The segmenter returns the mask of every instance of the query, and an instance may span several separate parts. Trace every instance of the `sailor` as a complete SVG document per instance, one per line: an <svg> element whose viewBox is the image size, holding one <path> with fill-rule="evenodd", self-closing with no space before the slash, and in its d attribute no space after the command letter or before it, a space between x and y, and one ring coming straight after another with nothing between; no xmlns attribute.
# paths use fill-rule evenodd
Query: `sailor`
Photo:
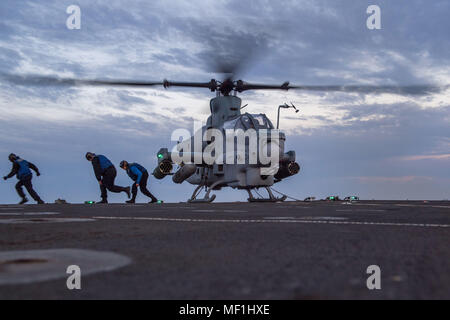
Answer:
<svg viewBox="0 0 450 320"><path fill-rule="evenodd" d="M116 186L114 183L117 173L116 169L112 163L108 158L103 155L97 155L91 152L86 152L86 159L91 162L93 167L96 178L99 183L101 191L101 197L102 199L100 203L108 203L107 198L107 190L116 193L125 192L129 199L131 196L130 191L130 187L126 187Z"/></svg>
<svg viewBox="0 0 450 320"><path fill-rule="evenodd" d="M134 182L132 188L132 198L126 202L131 204L135 203L138 187L139 187L142 193L151 199L150 203L154 203L158 201L156 197L147 189L147 183L149 176L148 171L141 165L137 163L129 163L125 160L120 162L120 167L126 171L128 175Z"/></svg>
<svg viewBox="0 0 450 320"><path fill-rule="evenodd" d="M16 175L17 179L19 180L15 187L17 192L22 199L18 204L23 204L29 201L25 195L22 187L25 186L30 196L39 204L45 204L33 188L32 183L32 173L31 169L35 171L37 176L40 176L40 173L37 167L33 164L27 161L12 153L11 153L8 158L13 164L11 172L6 176L3 177L4 181Z"/></svg>

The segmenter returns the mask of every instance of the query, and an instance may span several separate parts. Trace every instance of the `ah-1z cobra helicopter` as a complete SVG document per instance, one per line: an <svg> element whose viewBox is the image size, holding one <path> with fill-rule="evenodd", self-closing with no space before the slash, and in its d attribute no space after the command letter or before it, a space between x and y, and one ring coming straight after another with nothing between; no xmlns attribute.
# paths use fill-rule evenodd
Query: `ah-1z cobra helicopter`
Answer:
<svg viewBox="0 0 450 320"><path fill-rule="evenodd" d="M248 201L253 202L261 201L268 202L284 201L287 196L275 197L269 187L278 182L288 177L298 174L300 170L299 164L295 161L296 156L294 151L284 152L285 134L275 129L272 123L265 114L259 114L241 113L242 101L236 94L247 90L268 89L289 89L289 83L285 83L281 86L256 85L246 83L241 80L235 81L229 78L221 82L213 79L206 83L193 83L164 81L163 86L167 88L172 86L185 87L194 87L207 88L216 93L216 97L210 100L210 108L211 114L208 118L200 133L203 137L209 129L218 129L225 135L226 130L239 130L243 133L253 129L257 137L262 130L269 138L264 146L277 154L276 170L269 173L263 171L268 167L260 161L253 163L249 162L251 145L250 139L242 139L236 149L243 150L242 161L228 163L221 161L205 162L201 156L202 161L194 163L194 137L188 138L189 154L187 162L178 162L180 168L172 177L173 182L179 184L185 181L197 186L188 202L211 202L215 199L215 195L210 196L211 190L219 190L223 187L228 187L246 190L249 196ZM162 148L158 153L158 165L152 174L158 179L162 179L172 173L174 161L173 152L169 152L167 148ZM268 198L258 198L253 195L252 190L262 188L268 192ZM203 141L199 151L203 154L210 141ZM239 153L234 154L234 136L233 138L233 161L238 157ZM202 189L206 190L203 198L197 199ZM263 143L260 138L257 143ZM260 150L259 146L253 145Z"/></svg>
<svg viewBox="0 0 450 320"><path fill-rule="evenodd" d="M405 86L391 85L370 85L334 86L326 85L304 86L291 86L288 81L280 85L251 84L240 80L234 81L231 77L221 81L212 80L204 83L198 82L174 82L166 80L162 82L107 80L85 80L62 78L47 76L29 76L2 75L7 81L22 85L80 85L149 87L154 86L204 88L216 93L216 97L210 100L211 114L202 130L213 129L224 130L228 128L245 130L253 128L256 132L265 131L275 131L273 124L265 114L259 114L241 113L242 101L236 94L251 90L285 90L294 89L314 91L361 93L362 94L373 93L377 94L384 93L414 95L423 95L448 89L450 86L418 85ZM260 201L271 202L284 201L286 196L279 198L274 196L270 187L288 177L298 174L300 170L294 151L284 152L285 133L279 132L279 139L276 147L279 157L276 171L269 174L261 174L262 170L267 166L262 164L237 163L227 164L184 161L176 163L181 167L173 174L174 153L163 147L157 154L158 165L152 173L158 180L172 174L172 179L176 184L186 181L197 186L188 202L211 202L215 199L215 195L210 196L212 190L219 190L224 187L246 190L249 195L248 202ZM260 188L267 189L268 198L255 198L252 192ZM206 193L202 199L196 199L203 188ZM200 153L208 146L208 142L203 142ZM280 107L296 107L285 105ZM235 73L226 71L221 73ZM246 141L242 144L247 145Z"/></svg>

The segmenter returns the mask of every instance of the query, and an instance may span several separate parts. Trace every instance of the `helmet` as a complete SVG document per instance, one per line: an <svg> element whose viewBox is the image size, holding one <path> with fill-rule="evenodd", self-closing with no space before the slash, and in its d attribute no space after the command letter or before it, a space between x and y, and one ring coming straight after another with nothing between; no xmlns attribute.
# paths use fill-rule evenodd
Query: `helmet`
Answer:
<svg viewBox="0 0 450 320"><path fill-rule="evenodd" d="M89 160L91 160L95 157L95 153L89 152L87 152L85 156L87 160L91 161Z"/></svg>
<svg viewBox="0 0 450 320"><path fill-rule="evenodd" d="M8 157L8 159L12 162L16 160L17 160L18 156L13 153L11 153Z"/></svg>
<svg viewBox="0 0 450 320"><path fill-rule="evenodd" d="M120 162L120 166L123 170L128 164L128 162L124 160Z"/></svg>

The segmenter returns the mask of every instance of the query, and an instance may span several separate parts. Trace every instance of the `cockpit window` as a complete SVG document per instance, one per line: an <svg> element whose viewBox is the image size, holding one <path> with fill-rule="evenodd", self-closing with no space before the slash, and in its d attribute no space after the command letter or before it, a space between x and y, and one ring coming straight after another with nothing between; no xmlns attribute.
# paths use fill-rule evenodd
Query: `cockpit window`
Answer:
<svg viewBox="0 0 450 320"><path fill-rule="evenodd" d="M223 124L224 129L235 129L236 127L236 123L238 122L239 118L238 118L224 122L224 126Z"/></svg>
<svg viewBox="0 0 450 320"><path fill-rule="evenodd" d="M247 130L251 128L255 128L255 127L251 118L251 116L246 114L241 117L241 121L245 129Z"/></svg>
<svg viewBox="0 0 450 320"><path fill-rule="evenodd" d="M253 119L255 126L256 126L261 129L272 129L274 128L272 123L270 121L265 114L253 114L255 115L251 115Z"/></svg>
<svg viewBox="0 0 450 320"><path fill-rule="evenodd" d="M263 116L261 115L254 115L253 117L256 122L257 122L259 126L265 126L266 124L265 125L265 120Z"/></svg>
<svg viewBox="0 0 450 320"><path fill-rule="evenodd" d="M223 124L224 129L241 129L245 130L252 129L274 129L273 125L266 115L262 114L249 114L247 113L242 115L235 119L227 121Z"/></svg>
<svg viewBox="0 0 450 320"><path fill-rule="evenodd" d="M274 127L271 121L266 117L268 127L271 129L274 129Z"/></svg>

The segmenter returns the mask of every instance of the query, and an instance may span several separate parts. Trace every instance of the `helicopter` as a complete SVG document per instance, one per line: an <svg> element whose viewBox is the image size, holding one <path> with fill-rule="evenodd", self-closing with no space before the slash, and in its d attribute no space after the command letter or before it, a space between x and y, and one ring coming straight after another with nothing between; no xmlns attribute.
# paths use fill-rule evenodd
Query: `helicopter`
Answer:
<svg viewBox="0 0 450 320"><path fill-rule="evenodd" d="M155 179L162 179L172 174L172 181L178 185L185 181L197 186L188 202L213 202L217 196L211 194L211 190L219 190L224 187L248 191L248 202L278 202L286 200L287 196L275 197L270 187L288 177L296 175L300 172L300 166L296 161L295 151L284 152L286 136L283 132L279 132L265 114L242 113L242 100L236 94L247 90L272 89L289 90L289 82L284 83L280 86L248 84L241 80L234 81L228 78L223 81L218 81L214 79L207 83L177 82L164 81L163 85L166 89L173 86L206 88L217 95L209 101L211 114L200 131L202 137L211 129L215 129L225 134L225 130L236 130L243 133L249 130L254 130L256 137L262 130L271 137L265 143L277 156L276 170L265 173L266 165L260 161L250 162L249 153L254 152L251 148L251 142L245 138L237 142L236 149L243 151L239 156L246 160L239 162L233 161L229 162L217 161L206 163L203 158L199 162L195 162L195 153L192 147L195 143L194 136L187 140L187 160L174 161L175 152L169 152L167 148L162 148L157 152L158 165L153 172ZM265 198L256 196L251 192L261 188L265 189L269 195ZM203 155L210 141L202 141L201 147L197 151ZM179 169L173 174L172 170L175 163L179 164ZM205 193L204 198L197 198L203 189ZM233 160L235 161L234 144L231 151ZM186 146L178 149L186 150ZM222 147L216 148L222 151ZM213 160L219 160L218 156ZM284 105L279 107L287 108ZM264 142L258 139L259 143ZM225 153L230 151L225 149Z"/></svg>
<svg viewBox="0 0 450 320"><path fill-rule="evenodd" d="M168 176L172 176L172 181L177 184L186 182L197 186L187 202L202 202L209 203L215 200L216 195L210 193L214 190L220 190L225 187L247 191L249 202L279 202L287 200L287 196L276 197L273 193L271 187L287 178L297 175L300 171L300 166L296 160L296 151L285 151L286 134L278 130L280 108L294 108L297 113L299 110L292 104L279 105L278 118L276 129L266 114L242 113L242 101L238 94L251 90L300 90L325 92L370 93L378 94L385 93L404 95L425 95L446 89L450 86L418 85L403 86L393 85L311 85L293 86L287 81L280 85L256 84L233 79L236 70L222 70L220 73L229 75L221 81L213 79L207 82L180 82L167 80L154 82L144 81L102 79L98 80L63 78L48 76L24 75L0 75L8 81L20 85L58 85L69 86L86 85L93 86L146 87L161 86L167 89L171 87L202 88L207 89L216 95L210 101L210 115L201 130L178 144L171 152L168 148L161 148L156 155L158 163L152 174L157 179L163 179ZM214 148L215 157L211 160L203 156L217 137L200 141L200 145L195 143L197 133L201 137L208 136L211 129L225 134L229 129L241 132L251 131L256 135L258 148L262 141L270 152L266 150L275 160L269 164L261 160L258 153L256 161L250 162L253 152L250 147L251 139L238 140L233 146L243 152L231 152ZM241 161L224 162L219 159L227 158L230 153L234 161L241 155ZM263 197L258 193L258 189L265 189L268 197ZM204 197L198 197L204 190ZM260 136L264 136L266 140L261 140ZM179 168L174 172L175 164ZM254 196L253 192L257 193L259 197Z"/></svg>

